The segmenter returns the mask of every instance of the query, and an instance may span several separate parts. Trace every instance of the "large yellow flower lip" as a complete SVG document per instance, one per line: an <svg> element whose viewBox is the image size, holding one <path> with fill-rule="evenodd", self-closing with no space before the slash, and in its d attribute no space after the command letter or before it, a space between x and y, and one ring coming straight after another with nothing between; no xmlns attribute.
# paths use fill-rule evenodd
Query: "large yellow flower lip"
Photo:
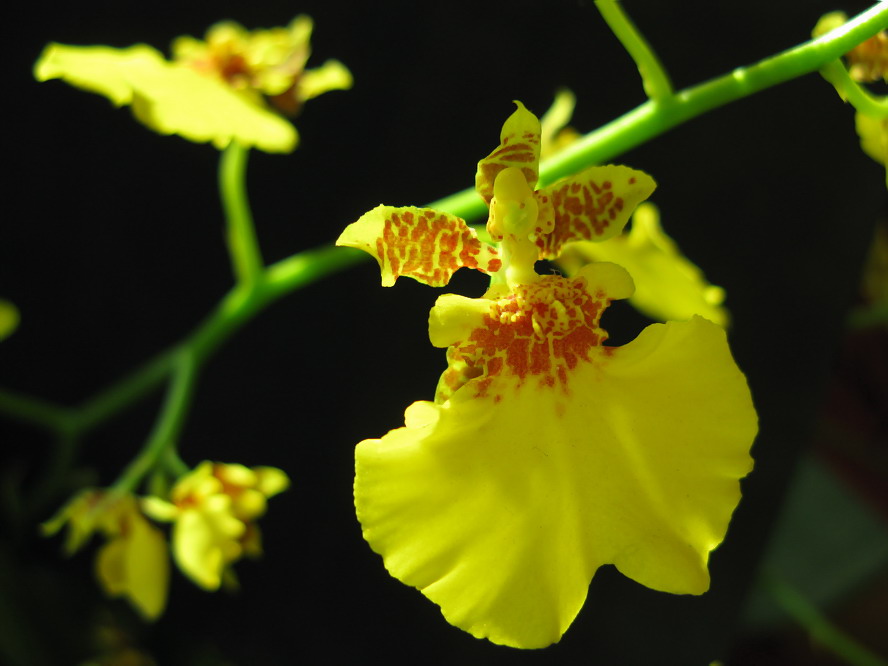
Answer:
<svg viewBox="0 0 888 666"><path fill-rule="evenodd" d="M707 554L721 542L740 493L738 480L752 469L748 449L756 431L756 418L745 380L731 358L721 328L699 317L687 322L649 326L634 342L619 348L596 347L568 373L568 392L502 372L492 378L483 394L470 382L442 403L415 402L405 413L405 425L380 438L362 441L356 449L355 503L365 538L384 559L388 572L438 604L448 621L478 637L514 647L540 648L559 640L583 604L590 581L598 567L611 562L626 575L651 588L674 593L700 594L708 588Z"/></svg>

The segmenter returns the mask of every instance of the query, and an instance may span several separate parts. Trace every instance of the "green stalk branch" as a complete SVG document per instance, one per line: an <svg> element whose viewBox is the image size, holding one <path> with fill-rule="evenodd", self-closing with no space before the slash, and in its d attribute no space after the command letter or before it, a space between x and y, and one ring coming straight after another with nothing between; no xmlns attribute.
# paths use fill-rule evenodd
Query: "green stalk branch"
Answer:
<svg viewBox="0 0 888 666"><path fill-rule="evenodd" d="M589 134L542 164L540 184L546 184L582 169L589 165L602 163L706 112L808 73L817 71L849 51L855 46L888 26L888 3L883 2L873 6L833 31L752 65L738 68L732 72L707 82L683 90L675 94L668 105L662 105L653 100L646 102L614 121Z"/></svg>
<svg viewBox="0 0 888 666"><path fill-rule="evenodd" d="M141 481L175 445L190 404L197 378L198 364L194 354L186 347L175 352L171 358L173 370L169 388L158 418L142 450L126 468L112 487L112 494L132 492Z"/></svg>
<svg viewBox="0 0 888 666"><path fill-rule="evenodd" d="M35 397L19 394L11 391L0 389L0 413L22 423L45 427L51 430L62 434L76 432L79 421L79 413L77 409L61 406Z"/></svg>
<svg viewBox="0 0 888 666"><path fill-rule="evenodd" d="M672 86L668 76L655 53L620 5L618 0L595 0L595 5L612 31L636 63L642 79L644 89L650 99L656 101L666 99L672 95Z"/></svg>
<svg viewBox="0 0 888 666"><path fill-rule="evenodd" d="M834 86L841 97L862 113L877 118L888 118L888 97L883 97L872 95L862 86L852 79L844 64L839 60L827 64L821 71L824 78Z"/></svg>
<svg viewBox="0 0 888 666"><path fill-rule="evenodd" d="M245 173L249 149L233 140L221 154L219 169L219 188L224 212L227 224L226 237L235 276L238 283L249 283L256 279L262 270L264 264L256 235L251 212L247 198Z"/></svg>

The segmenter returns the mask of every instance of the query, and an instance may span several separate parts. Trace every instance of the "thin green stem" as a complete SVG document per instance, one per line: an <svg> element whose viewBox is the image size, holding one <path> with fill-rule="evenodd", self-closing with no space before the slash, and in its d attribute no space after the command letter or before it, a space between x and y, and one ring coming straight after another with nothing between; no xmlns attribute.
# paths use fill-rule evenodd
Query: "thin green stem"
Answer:
<svg viewBox="0 0 888 666"><path fill-rule="evenodd" d="M813 639L841 658L844 662L853 666L886 666L886 661L882 659L842 631L828 620L824 615L801 594L778 575L772 573L764 577L764 583L767 590L776 603L810 634Z"/></svg>
<svg viewBox="0 0 888 666"><path fill-rule="evenodd" d="M247 195L245 174L249 149L233 140L220 155L219 176L219 186L222 203L227 225L226 236L234 272L237 282L246 284L255 280L262 271L264 264L256 235Z"/></svg>
<svg viewBox="0 0 888 666"><path fill-rule="evenodd" d="M848 71L842 61L838 60L827 64L821 71L822 76L833 85L842 98L849 102L857 110L864 114L877 118L888 118L888 97L874 96L858 83L852 79Z"/></svg>
<svg viewBox="0 0 888 666"><path fill-rule="evenodd" d="M132 492L145 476L156 467L158 463L175 444L182 427L190 404L197 378L198 364L195 355L186 347L176 351L172 358L173 370L168 391L157 420L141 451L126 468L112 487L112 494Z"/></svg>
<svg viewBox="0 0 888 666"><path fill-rule="evenodd" d="M44 427L59 433L71 433L76 431L79 420L79 414L77 409L60 406L38 398L0 389L0 413L25 424Z"/></svg>
<svg viewBox="0 0 888 666"><path fill-rule="evenodd" d="M542 164L540 183L546 184L593 164L602 163L663 133L674 127L713 109L808 73L817 71L838 58L858 44L888 26L888 3L880 3L863 12L840 27L820 37L749 66L736 69L732 72L707 82L683 90L675 94L668 105L660 105L651 99L610 123L590 133Z"/></svg>
<svg viewBox="0 0 888 666"><path fill-rule="evenodd" d="M649 98L656 101L663 100L672 95L672 86L668 76L659 59L642 35L622 8L617 0L595 0L595 5L612 31L635 62L640 73L645 91Z"/></svg>
<svg viewBox="0 0 888 666"><path fill-rule="evenodd" d="M76 427L79 433L86 433L126 407L134 403L158 387L169 374L172 368L172 349L155 356L123 379L83 402L77 411Z"/></svg>

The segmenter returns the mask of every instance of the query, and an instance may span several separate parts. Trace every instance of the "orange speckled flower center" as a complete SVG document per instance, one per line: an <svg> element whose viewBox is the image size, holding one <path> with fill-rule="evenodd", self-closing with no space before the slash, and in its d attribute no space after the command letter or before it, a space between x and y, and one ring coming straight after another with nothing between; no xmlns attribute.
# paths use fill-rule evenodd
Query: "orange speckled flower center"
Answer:
<svg viewBox="0 0 888 666"><path fill-rule="evenodd" d="M453 391L470 379L476 379L475 396L486 396L494 377L515 377L519 386L534 378L538 387L558 387L567 393L569 389L569 374L581 361L592 362L592 348L600 347L608 335L599 325L601 314L611 301L602 290L592 295L587 291L585 278L566 279L558 276L545 276L538 283L518 285L506 295L496 300L481 326L473 329L467 339L453 346L449 355L450 366L443 376L444 384ZM502 397L494 394L497 401Z"/></svg>

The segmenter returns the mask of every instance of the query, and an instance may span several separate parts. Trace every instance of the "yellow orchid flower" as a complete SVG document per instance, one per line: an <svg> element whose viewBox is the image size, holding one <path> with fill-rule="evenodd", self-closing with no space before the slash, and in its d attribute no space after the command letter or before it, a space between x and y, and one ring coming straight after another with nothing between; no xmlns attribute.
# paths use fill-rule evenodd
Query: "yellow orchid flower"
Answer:
<svg viewBox="0 0 888 666"><path fill-rule="evenodd" d="M630 229L607 243L578 242L566 245L556 263L570 275L576 274L580 267L592 261L609 261L625 267L633 278L635 290L628 300L637 310L657 321L687 320L698 314L726 328L731 317L723 305L725 294L723 289L708 282L700 269L684 256L673 239L667 235L660 224L658 210L654 204L646 202L638 206L633 215Z"/></svg>
<svg viewBox="0 0 888 666"><path fill-rule="evenodd" d="M732 359L723 329L701 317L647 327L632 343L610 348L598 320L612 299L630 297L634 284L625 269L607 262L588 264L573 278L537 275L533 263L540 258L555 258L569 242L607 239L620 233L632 211L656 186L648 175L624 166L597 166L537 191L540 125L521 103L503 127L500 146L479 163L475 186L490 206L488 229L500 250L481 244L462 219L429 209L378 207L348 227L337 243L364 249L378 258L385 285L402 275L440 286L462 265L492 273L492 285L482 299L443 294L430 313L430 342L447 350L448 363L434 401L416 401L405 410L405 426L356 445L355 505L365 538L393 576L419 590L439 606L448 621L478 637L514 647L540 648L559 640L582 606L597 567L611 563L627 576L653 589L697 595L709 588L708 555L723 539L740 494L739 481L752 467L749 449L758 426L746 380Z"/></svg>
<svg viewBox="0 0 888 666"><path fill-rule="evenodd" d="M4 299L0 299L0 341L12 334L17 327L20 319L19 311L14 304L9 301Z"/></svg>
<svg viewBox="0 0 888 666"><path fill-rule="evenodd" d="M270 467L259 467L251 469L239 464L226 464L204 461L178 481L172 489L169 502L153 497L143 498L143 505L147 513L156 519L173 522L173 554L179 568L197 584L207 590L217 590L223 582L235 582L230 566L243 556L258 557L261 553L261 535L255 521L265 513L267 498L286 490L290 481L282 470Z"/></svg>
<svg viewBox="0 0 888 666"><path fill-rule="evenodd" d="M105 490L87 489L78 494L51 519L42 525L44 534L51 536L67 525L67 534L64 549L70 555L81 548L97 530L107 538L107 543L100 548L96 556L96 575L104 591L111 597L124 597L146 620L155 620L161 615L166 605L169 576L169 564L166 541L161 531L154 527L144 516L135 497L129 494L111 497Z"/></svg>
<svg viewBox="0 0 888 666"><path fill-rule="evenodd" d="M351 74L340 62L332 60L313 70L303 69L310 53L311 18L299 15L288 27L249 32L234 22L220 23L210 28L204 42L186 36L178 38L173 45L174 59L168 62L155 48L142 44L123 49L100 46L72 46L52 43L47 46L34 66L35 77L41 81L60 78L75 86L106 96L117 106L130 105L138 121L161 134L176 134L195 142L211 142L221 150L233 141L269 152L292 152L299 138L293 125L279 114L295 115L305 101L330 90L348 89L352 82Z"/></svg>

